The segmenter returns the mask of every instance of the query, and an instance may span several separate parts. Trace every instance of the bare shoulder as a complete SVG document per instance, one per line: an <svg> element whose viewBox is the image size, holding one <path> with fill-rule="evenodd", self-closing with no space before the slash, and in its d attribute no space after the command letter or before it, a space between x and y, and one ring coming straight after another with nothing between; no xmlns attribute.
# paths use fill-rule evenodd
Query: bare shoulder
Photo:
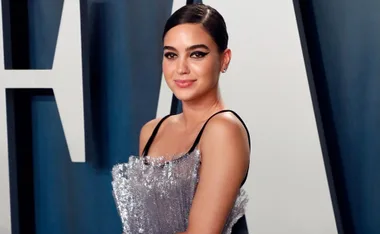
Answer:
<svg viewBox="0 0 380 234"><path fill-rule="evenodd" d="M213 117L206 126L199 145L202 153L202 161L213 164L215 167L215 163L223 161L230 163L235 163L246 166L249 164L249 159L250 153L248 133L243 124L233 113L225 112L226 113L221 113Z"/></svg>
<svg viewBox="0 0 380 234"><path fill-rule="evenodd" d="M164 117L158 117L160 118L156 118L149 121L143 125L140 131L139 146L139 154L141 155L144 148L149 139L153 132L156 127L163 118L166 118ZM180 114L176 114L178 115L169 115L165 117L171 117L164 121L163 126L163 127L160 127L160 129L166 126L171 124L176 123L177 119Z"/></svg>
<svg viewBox="0 0 380 234"><path fill-rule="evenodd" d="M156 118L149 121L143 125L140 131L139 142L139 154L141 155L144 148L149 138L154 130L154 129L162 118L161 116L160 118Z"/></svg>
<svg viewBox="0 0 380 234"><path fill-rule="evenodd" d="M217 115L212 118L208 123L204 131L202 138L202 144L207 145L211 144L215 146L215 144L221 143L239 143L236 145L233 146L240 146L247 149L249 148L249 143L248 134L242 122L232 113L228 112L224 112ZM221 145L219 147L231 146L231 144Z"/></svg>

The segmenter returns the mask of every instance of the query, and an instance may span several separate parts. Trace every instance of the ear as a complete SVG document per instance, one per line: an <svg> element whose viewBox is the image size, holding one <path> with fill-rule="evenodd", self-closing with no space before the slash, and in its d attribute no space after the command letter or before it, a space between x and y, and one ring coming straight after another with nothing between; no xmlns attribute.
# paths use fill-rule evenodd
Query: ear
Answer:
<svg viewBox="0 0 380 234"><path fill-rule="evenodd" d="M227 71L229 64L231 60L231 50L227 48L222 54L221 63L221 72L225 73Z"/></svg>

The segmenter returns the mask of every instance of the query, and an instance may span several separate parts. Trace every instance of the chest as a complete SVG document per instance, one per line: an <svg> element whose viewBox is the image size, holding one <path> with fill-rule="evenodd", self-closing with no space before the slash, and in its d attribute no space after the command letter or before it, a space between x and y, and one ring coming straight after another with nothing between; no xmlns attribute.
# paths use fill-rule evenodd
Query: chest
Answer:
<svg viewBox="0 0 380 234"><path fill-rule="evenodd" d="M167 127L158 133L155 138L149 150L149 155L159 157L157 156L162 156L169 160L173 157L177 157L187 153L193 145L197 136L199 131L198 129L191 131L187 131L179 129L172 127Z"/></svg>

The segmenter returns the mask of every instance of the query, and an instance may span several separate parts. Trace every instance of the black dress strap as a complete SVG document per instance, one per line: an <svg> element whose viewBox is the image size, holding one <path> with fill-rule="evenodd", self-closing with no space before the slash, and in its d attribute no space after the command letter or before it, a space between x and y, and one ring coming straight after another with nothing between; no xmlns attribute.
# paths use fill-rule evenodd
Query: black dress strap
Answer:
<svg viewBox="0 0 380 234"><path fill-rule="evenodd" d="M204 130L207 124L212 118L218 114L225 112L230 112L232 113L240 120L244 127L247 132L249 144L249 148L251 148L251 143L249 131L246 125L242 119L236 112L232 111L233 110L225 109L227 110L222 110L213 114L212 116L208 118L206 122L204 124L197 136L192 146L188 152L189 153L193 152L195 149L197 145L198 145Z"/></svg>
<svg viewBox="0 0 380 234"><path fill-rule="evenodd" d="M162 118L156 126L147 142L145 146L141 156L146 156L148 154L150 147L154 140L155 136L156 136L161 125L164 121L165 120L173 114L169 114Z"/></svg>

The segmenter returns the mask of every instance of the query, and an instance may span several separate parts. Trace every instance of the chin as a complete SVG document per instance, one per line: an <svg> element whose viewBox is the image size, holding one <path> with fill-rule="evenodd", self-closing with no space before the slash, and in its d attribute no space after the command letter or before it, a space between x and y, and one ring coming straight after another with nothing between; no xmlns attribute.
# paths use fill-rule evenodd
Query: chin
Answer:
<svg viewBox="0 0 380 234"><path fill-rule="evenodd" d="M184 102L189 101L196 99L197 94L196 96L193 92L175 92L174 95L175 95L178 100L179 98L179 100Z"/></svg>
<svg viewBox="0 0 380 234"><path fill-rule="evenodd" d="M193 96L189 95L176 95L175 93L176 98L181 101L184 102L193 100Z"/></svg>

